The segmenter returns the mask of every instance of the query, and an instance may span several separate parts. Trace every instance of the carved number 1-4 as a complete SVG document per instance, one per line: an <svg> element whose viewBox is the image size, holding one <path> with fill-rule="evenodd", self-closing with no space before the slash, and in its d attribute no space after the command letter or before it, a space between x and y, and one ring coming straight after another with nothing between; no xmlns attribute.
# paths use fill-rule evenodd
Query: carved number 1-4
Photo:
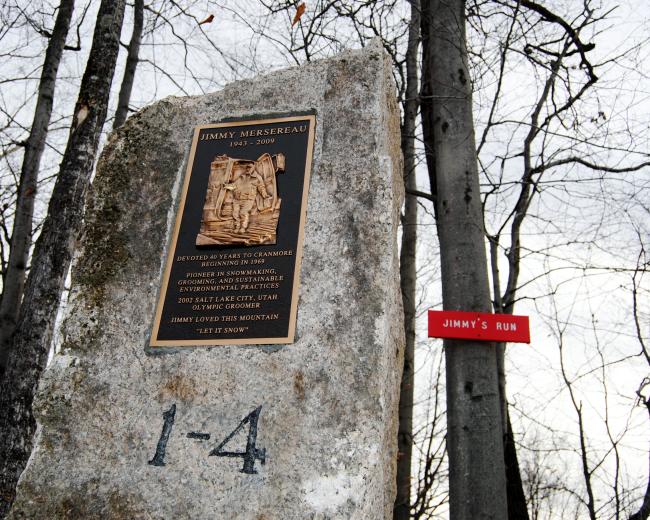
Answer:
<svg viewBox="0 0 650 520"><path fill-rule="evenodd" d="M159 439L154 457L147 463L156 466L166 466L164 461L166 448L172 429L174 422L176 410L176 406L174 403L169 410L163 413L163 419L164 421L162 431Z"/></svg>
<svg viewBox="0 0 650 520"><path fill-rule="evenodd" d="M255 461L259 459L262 464L265 464L266 452L264 448L260 449L256 448L257 427L258 421L262 406L259 406L245 417L233 431L215 448L209 454L209 456L234 457L241 457L245 461L241 472L249 474L255 474L258 472L254 469ZM238 451L232 452L221 450L247 423L249 427L245 452Z"/></svg>

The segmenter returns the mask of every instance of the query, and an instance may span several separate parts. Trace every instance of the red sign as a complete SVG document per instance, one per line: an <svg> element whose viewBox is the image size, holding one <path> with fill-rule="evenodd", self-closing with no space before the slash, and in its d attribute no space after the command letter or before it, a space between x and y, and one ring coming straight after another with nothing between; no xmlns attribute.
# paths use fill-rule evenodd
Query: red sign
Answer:
<svg viewBox="0 0 650 520"><path fill-rule="evenodd" d="M455 311L438 311L428 310L428 323L429 337L491 341L509 342L530 343L529 316L517 316L513 315Z"/></svg>

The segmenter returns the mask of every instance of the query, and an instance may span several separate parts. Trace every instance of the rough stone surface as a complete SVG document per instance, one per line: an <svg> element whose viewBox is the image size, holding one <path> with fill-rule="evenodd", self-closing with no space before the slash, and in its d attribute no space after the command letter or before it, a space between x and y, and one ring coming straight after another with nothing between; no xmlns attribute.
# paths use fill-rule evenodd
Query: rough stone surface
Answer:
<svg viewBox="0 0 650 520"><path fill-rule="evenodd" d="M399 209L402 197L398 117L389 62L377 44L363 50L228 86L222 91L201 97L168 98L136 114L110 140L100 160L72 277L73 289L63 329L61 350L42 379L34 410L39 424L35 451L21 480L10 519L51 519L364 519L391 518L393 501L398 387L403 341L396 244ZM306 222L296 340L290 345L189 348L155 356L145 351L180 187L194 126L245 116L313 110L317 116L316 140ZM263 405L256 446L267 449L267 464L256 463L257 475L241 473L242 459L206 456L258 405ZM161 433L162 415L175 402L177 409L162 468L149 465ZM187 439L189 431L211 432L211 441ZM231 449L242 449L245 433L235 438Z"/></svg>

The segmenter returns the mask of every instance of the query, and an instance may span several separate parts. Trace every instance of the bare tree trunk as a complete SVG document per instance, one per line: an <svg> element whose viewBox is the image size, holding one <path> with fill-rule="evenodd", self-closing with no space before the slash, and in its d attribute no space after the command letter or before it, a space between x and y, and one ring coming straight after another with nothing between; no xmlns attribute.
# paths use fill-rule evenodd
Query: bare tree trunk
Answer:
<svg viewBox="0 0 650 520"><path fill-rule="evenodd" d="M629 517L629 520L647 520L650 516L650 462L649 464L649 472L648 481L645 492L643 496L642 503L638 510ZM642 392L643 392L644 388L650 386L650 378L645 378L638 391L639 402L646 407L650 418L650 397L645 397ZM638 336L643 345L642 335L640 333ZM635 303L635 319L636 317L636 301ZM644 345L643 346L644 351L648 355Z"/></svg>
<svg viewBox="0 0 650 520"><path fill-rule="evenodd" d="M422 65L420 103L420 109L422 125L423 139L423 143L430 186L431 198L433 202L434 215L437 221L436 164L435 155L433 147L433 131L434 127L432 102L433 98L433 88L431 83L432 73L430 69L432 65L432 57L430 56L432 49L430 44L431 36L431 10L430 1L421 0L421 15Z"/></svg>
<svg viewBox="0 0 650 520"><path fill-rule="evenodd" d="M634 323L636 326L636 336L639 342L641 349L641 353L645 359L648 365L650 365L650 353L644 339L639 316L639 307L637 281L637 276L643 272L640 263L641 255L637 261L637 268L632 279L634 286L632 293L632 307L634 314ZM630 516L629 520L647 520L650 515L650 449L648 452L648 481L639 510L634 513ZM637 392L639 403L645 406L648 413L648 417L650 420L650 396L648 396L648 389L650 389L650 377L645 377L641 383Z"/></svg>
<svg viewBox="0 0 650 520"><path fill-rule="evenodd" d="M74 7L74 0L62 0L46 52L42 70L34 116L29 136L25 144L25 150L19 183L7 270L4 277L2 296L0 303L0 379L4 373L11 346L11 342L15 329L24 289L25 275L32 239L32 229L34 205L37 188L38 173L47 135L52 109L56 78L67 36Z"/></svg>
<svg viewBox="0 0 650 520"><path fill-rule="evenodd" d="M433 153L427 156L435 160L435 185L437 224L441 255L443 305L448 310L490 312L491 306L472 114L471 88L467 62L465 30L465 2L461 0L424 0L423 5L423 27L427 25L423 46L426 62L426 90L431 99L426 109L432 111L423 119L428 126L426 143ZM500 409L496 346L492 343L452 340L445 340L447 395L448 446L450 470L450 519L507 519L506 483L503 444L503 429Z"/></svg>
<svg viewBox="0 0 650 520"><path fill-rule="evenodd" d="M496 344L501 417L504 434L503 440L506 475L508 512L508 520L529 520L528 510L521 475L516 447L510 417L506 391L505 358L506 343L500 342ZM500 276L498 264L498 237L489 236L492 277L495 313L504 314L504 308L500 291ZM512 314L514 310L514 303L507 306L507 314Z"/></svg>
<svg viewBox="0 0 650 520"><path fill-rule="evenodd" d="M504 395L502 403L505 409L504 455L505 459L507 489L508 511L508 520L529 520L526 498L523 486L516 448L508 408L507 402Z"/></svg>
<svg viewBox="0 0 650 520"><path fill-rule="evenodd" d="M25 294L18 321L12 350L2 382L0 402L0 498L4 511L8 508L15 494L15 486L31 452L35 423L31 408L37 384L47 359L61 294L82 219L83 205L94 163L101 131L106 118L110 89L119 48L119 40L125 5L124 0L102 0L98 13L91 51L81 85L68 141L40 237L36 242L31 269L26 283Z"/></svg>
<svg viewBox="0 0 650 520"><path fill-rule="evenodd" d="M406 81L403 124L401 130L401 145L404 158L405 206L402 221L402 240L400 258L400 278L403 303L406 340L403 369L400 391L398 441L397 482L397 492L393 515L394 520L408 520L410 513L411 468L413 437L414 356L415 344L416 286L417 196L408 193L416 189L415 174L415 136L418 105L418 58L420 11L420 0L411 0L411 14L406 61L407 74Z"/></svg>
<svg viewBox="0 0 650 520"><path fill-rule="evenodd" d="M134 23L132 36L128 47L128 51L124 74L118 98L118 104L113 125L113 130L119 128L125 121L128 115L128 107L131 95L136 70L139 60L139 50L141 41L143 26L143 22L144 0L135 0L134 5Z"/></svg>

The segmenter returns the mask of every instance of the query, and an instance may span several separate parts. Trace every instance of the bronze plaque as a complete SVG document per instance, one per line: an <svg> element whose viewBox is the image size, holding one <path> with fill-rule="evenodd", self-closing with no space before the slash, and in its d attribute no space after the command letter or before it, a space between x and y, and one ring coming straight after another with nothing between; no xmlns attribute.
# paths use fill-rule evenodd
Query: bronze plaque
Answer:
<svg viewBox="0 0 650 520"><path fill-rule="evenodd" d="M150 347L238 344L292 343L294 339L302 246L314 137L315 115L302 115L269 119L228 122L196 127L173 234L162 282L150 343Z"/></svg>

